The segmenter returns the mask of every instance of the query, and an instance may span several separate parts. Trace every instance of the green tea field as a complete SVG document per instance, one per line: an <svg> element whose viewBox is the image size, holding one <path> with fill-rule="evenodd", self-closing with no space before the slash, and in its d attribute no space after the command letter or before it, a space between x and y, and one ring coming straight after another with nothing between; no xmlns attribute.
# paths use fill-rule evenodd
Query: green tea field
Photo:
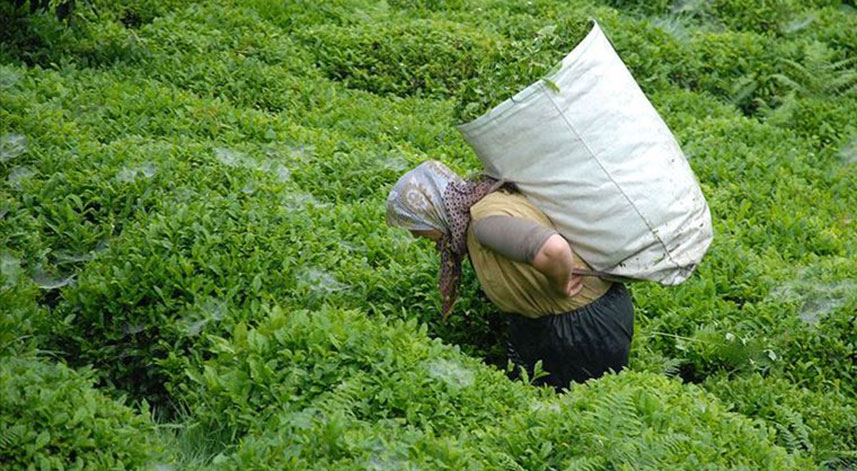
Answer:
<svg viewBox="0 0 857 471"><path fill-rule="evenodd" d="M852 0L217 0L97 0L72 2L0 0L0 469L9 471L110 470L170 471L229 470L531 470L857 470L857 8ZM586 35L594 18L679 141L710 205L716 236L692 278L676 287L640 282L629 285L637 311L629 369L573 386L563 394L506 377L502 315L491 305L466 262L461 296L451 317L441 321L435 246L385 224L385 198L400 174L429 159L440 160L465 176L480 171L480 162L455 129L542 77Z"/></svg>

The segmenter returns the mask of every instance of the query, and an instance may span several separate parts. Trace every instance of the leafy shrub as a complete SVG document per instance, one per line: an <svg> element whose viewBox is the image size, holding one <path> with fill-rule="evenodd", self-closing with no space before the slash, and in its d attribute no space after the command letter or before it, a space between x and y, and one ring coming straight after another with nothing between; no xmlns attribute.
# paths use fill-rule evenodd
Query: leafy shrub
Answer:
<svg viewBox="0 0 857 471"><path fill-rule="evenodd" d="M34 344L37 337L44 332L46 319L45 312L39 308L38 302L40 295L38 287L30 281L31 262L44 252L44 242L32 233L38 228L37 222L22 211L20 203L15 199L0 200L0 244L3 248L0 252L0 327L0 356L28 350L26 346ZM17 169L30 167L8 165L0 159L0 175L6 183Z"/></svg>
<svg viewBox="0 0 857 471"><path fill-rule="evenodd" d="M7 355L14 355L19 352L26 351L38 344L46 330L47 318L45 310L40 309L37 303L38 289L34 284L25 282L18 260L8 252L2 252L0 256L0 303L3 307L0 317L0 356ZM14 276L19 280L11 281Z"/></svg>
<svg viewBox="0 0 857 471"><path fill-rule="evenodd" d="M455 10L460 10L465 6L466 2L465 0L391 0L389 3L392 7L407 10L427 10L432 11Z"/></svg>
<svg viewBox="0 0 857 471"><path fill-rule="evenodd" d="M855 58L846 56L843 60L840 53L827 47L824 43L815 41L805 45L802 49L801 59L795 60L783 59L782 64L783 73L775 74L774 78L788 90L788 94L781 99L778 107L767 110L767 120L773 124L793 128L802 136L823 146L835 144L857 133L857 128L844 117L857 111L857 74L854 70ZM844 123L839 126L833 123Z"/></svg>
<svg viewBox="0 0 857 471"><path fill-rule="evenodd" d="M147 54L138 59L140 68L145 71L146 76L164 83L174 84L200 95L219 97L237 106L260 109L273 112L294 109L302 99L306 99L309 82L318 82L322 75L311 67L312 54L298 45L296 39L282 34L279 28L259 18L259 14L245 8L237 8L227 17L212 14L207 8L190 8L184 15L169 15L141 28L137 36L146 46ZM172 32L176 30L185 31L179 38Z"/></svg>
<svg viewBox="0 0 857 471"><path fill-rule="evenodd" d="M816 98L797 98L789 95L779 107L767 114L767 118L771 124L792 129L808 140L817 142L819 146L834 146L846 140L857 133L857 127L850 124L840 125L834 124L839 122L849 123L846 117L853 116L857 110L857 100L844 97L840 99L838 103L832 103L830 99Z"/></svg>
<svg viewBox="0 0 857 471"><path fill-rule="evenodd" d="M771 33L776 34L791 17L799 4L793 0L765 0L753 2L743 2L736 0L714 0L709 8L718 20L724 23L731 29L742 31L751 31L759 33Z"/></svg>
<svg viewBox="0 0 857 471"><path fill-rule="evenodd" d="M430 342L414 322L379 324L354 311L285 312L273 307L269 318L254 329L238 324L230 340L211 336L213 356L201 367L187 370L193 380L183 395L207 430L225 429L245 438L235 454L217 459L226 468L270 469L285 466L348 469L376 461L454 467L467 462L486 470L516 462L517 466L566 467L590 459L602 467L629 465L655 468L683 464L689 459L716 469L743 466L759 469L791 469L796 463L782 450L770 446L767 430L728 412L714 400L673 380L647 374L623 374L574 388L564 397L554 397L546 390L537 391L506 381L498 371L488 369L440 342Z"/></svg>
<svg viewBox="0 0 857 471"><path fill-rule="evenodd" d="M690 38L683 34L678 35L663 26L644 19L630 19L614 15L602 14L599 20L619 55L645 93L650 94L657 91L668 90L675 93L675 84L685 84L693 80L692 74L700 65L699 58L692 48Z"/></svg>
<svg viewBox="0 0 857 471"><path fill-rule="evenodd" d="M182 387L181 397L189 404L197 419L211 429L223 428L239 436L278 413L299 411L308 407L334 407L347 400L349 413L359 420L390 420L445 434L476 426L508 411L524 407L527 394L517 386L501 380L501 373L477 367L477 361L464 358L454 349L427 338L424 327L418 330L415 322L391 321L385 324L371 320L360 312L326 309L316 312L296 311L288 312L274 306L265 321L254 329L241 322L235 326L230 339L210 335L212 357L199 366L189 364L188 375L193 381Z"/></svg>
<svg viewBox="0 0 857 471"><path fill-rule="evenodd" d="M840 4L833 5L819 11L807 13L804 17L797 18L787 29L791 35L816 39L838 49L845 51L852 56L857 52L857 39L848 32L857 27L857 12L854 5Z"/></svg>
<svg viewBox="0 0 857 471"><path fill-rule="evenodd" d="M96 23L94 11L89 7L76 8L74 15L82 20L69 25L51 15L40 13L28 16L9 10L9 5L5 2L0 2L0 15L13 26L0 31L0 41L4 44L3 55L11 60L23 62L30 66L37 65L48 68L52 64L74 62L90 67L102 67L117 63L133 60L145 53L134 37L119 21L106 18L101 22Z"/></svg>
<svg viewBox="0 0 857 471"><path fill-rule="evenodd" d="M161 370L157 365L172 355L185 355L191 352L200 332L207 329L219 329L234 322L233 306L255 304L276 286L292 282L289 277L297 247L290 245L285 214L274 211L244 211L240 200L210 196L207 201L173 202L173 211L169 216L155 215L146 223L125 228L122 236L103 256L92 262L80 276L77 284L64 292L54 333L65 353L83 364L93 363L102 369L109 381L123 389L156 402L164 401L164 384L169 378L169 369ZM233 246L229 241L253 240ZM257 308L241 312L254 313Z"/></svg>
<svg viewBox="0 0 857 471"><path fill-rule="evenodd" d="M117 18L125 25L131 27L137 27L144 23L151 21L154 17L164 15L170 8L183 4L183 2L171 1L133 0L119 3L101 0L96 0L76 5L75 0L7 0L7 3L12 4L19 8L28 3L29 14L52 10L55 14L57 19L70 21L74 16L87 21L92 11L97 12L101 21L107 18Z"/></svg>
<svg viewBox="0 0 857 471"><path fill-rule="evenodd" d="M780 84L774 80L773 75L778 72L777 64L780 59L789 57L789 51L777 46L776 40L749 33L723 32L725 33L702 33L692 37L691 46L697 58L697 68L688 72L686 85L694 89L701 89L732 102L747 114L753 114L761 103L767 103L775 96L783 94Z"/></svg>
<svg viewBox="0 0 857 471"><path fill-rule="evenodd" d="M478 72L479 63L496 47L496 39L489 36L474 33L455 23L423 20L397 22L384 25L375 24L344 27L322 27L307 31L307 43L316 53L317 65L332 79L341 81L348 87L357 88L381 94L435 96L447 96L457 90L461 82L475 76Z"/></svg>
<svg viewBox="0 0 857 471"><path fill-rule="evenodd" d="M50 364L35 359L4 357L0 359L0 460L9 471L37 469L95 470L146 469L156 450L151 439L153 427L144 408L142 415L92 388L91 372L77 372L59 364Z"/></svg>
<svg viewBox="0 0 857 471"><path fill-rule="evenodd" d="M843 300L839 307L827 308L822 304L820 309L810 308L797 315L807 318L809 325L791 332L786 332L781 335L779 348L786 360L783 369L786 377L792 379L795 383L822 390L840 390L852 397L857 394L857 367L853 361L857 348L853 340L857 327L857 322L852 314L857 306L857 301L853 296ZM811 316L822 316L822 320L815 320ZM813 301L823 303L828 300L822 299ZM803 359L812 357L812 361ZM844 285L847 290L851 285Z"/></svg>
<svg viewBox="0 0 857 471"><path fill-rule="evenodd" d="M438 469L615 469L626 467L637 469L693 469L700 466L710 469L800 469L811 464L805 459L792 457L768 442L771 433L761 425L729 412L714 399L680 383L649 374L623 374L587 384L558 399L532 400L527 407L497 415L491 420L455 434L444 434L388 419L359 418L350 412L348 400L339 407L318 406L291 413L282 413L266 425L277 433L264 433L261 429L246 437L236 452L218 459L220 469L390 469L409 469L427 467Z"/></svg>
<svg viewBox="0 0 857 471"><path fill-rule="evenodd" d="M545 26L529 16L522 16L517 24L504 17L486 25L492 33L476 33L460 24L447 21L421 19L392 22L383 26L375 25L326 26L307 30L304 41L315 51L317 64L329 77L351 87L382 94L429 96L438 98L455 97L455 120L462 121L473 119L544 75L585 36L589 29L589 17L573 12L548 11L546 15L552 22ZM540 25L533 30L527 26L531 23Z"/></svg>
<svg viewBox="0 0 857 471"><path fill-rule="evenodd" d="M668 13L671 7L675 2L672 0L658 0L654 1L638 0L609 0L607 3L615 8L632 10L649 15L662 15Z"/></svg>
<svg viewBox="0 0 857 471"><path fill-rule="evenodd" d="M109 19L120 23L127 28L138 28L151 22L156 18L167 15L172 11L184 8L189 4L180 0L131 0L120 2L108 0L94 0L89 4L83 3L82 8L93 8L99 16L99 23Z"/></svg>
<svg viewBox="0 0 857 471"><path fill-rule="evenodd" d="M487 438L488 450L498 449L504 452L495 458L495 466L508 461L524 467L567 469L620 469L624 467L636 469L697 469L701 466L707 469L801 469L812 464L807 460L786 454L784 450L770 446L771 433L765 426L729 412L715 399L696 388L662 376L643 373L622 373L577 386L554 404L542 403L530 409L529 413L511 415L487 436L478 433L479 441Z"/></svg>
<svg viewBox="0 0 857 471"><path fill-rule="evenodd" d="M794 453L802 453L812 457L819 463L834 463L836 459L853 457L853 452L857 447L857 405L843 393L821 394L792 384L782 379L754 374L743 376L716 375L705 380L704 387L716 395L734 411L750 417L765 420L776 432L776 443Z"/></svg>
<svg viewBox="0 0 857 471"><path fill-rule="evenodd" d="M68 19L74 6L74 0L28 0L7 0L7 3L14 4L15 7L22 7L26 3L28 3L28 9L31 14L38 11L51 10L55 12L57 18L61 20Z"/></svg>

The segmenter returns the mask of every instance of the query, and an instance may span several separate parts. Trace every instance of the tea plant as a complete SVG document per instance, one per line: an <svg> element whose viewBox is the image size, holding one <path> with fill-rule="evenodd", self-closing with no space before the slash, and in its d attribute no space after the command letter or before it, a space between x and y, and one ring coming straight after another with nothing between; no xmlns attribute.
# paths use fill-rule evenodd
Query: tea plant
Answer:
<svg viewBox="0 0 857 471"><path fill-rule="evenodd" d="M74 371L60 364L53 364L30 358L2 357L0 361L0 459L8 469L57 469L80 470L145 469L158 452L150 438L153 427L146 410L136 411L94 389L90 373Z"/></svg>
<svg viewBox="0 0 857 471"><path fill-rule="evenodd" d="M225 429L244 437L236 453L213 460L225 469L307 468L354 469L367 466L422 467L489 469L513 465L535 469L565 468L587 464L606 468L624 465L653 470L668 466L693 466L687 460L702 462L716 470L744 466L756 469L790 469L802 462L766 444L769 432L763 427L726 411L719 403L696 388L685 388L679 382L648 374L611 375L598 382L574 387L569 395L557 399L547 390L536 391L502 380L500 372L487 370L448 346L430 340L411 322L394 321L382 327L359 313L324 310L317 312L286 312L274 307L268 319L256 328L238 325L230 340L211 337L217 355L198 370L188 371L194 381L186 396L201 407L194 412L208 431Z"/></svg>

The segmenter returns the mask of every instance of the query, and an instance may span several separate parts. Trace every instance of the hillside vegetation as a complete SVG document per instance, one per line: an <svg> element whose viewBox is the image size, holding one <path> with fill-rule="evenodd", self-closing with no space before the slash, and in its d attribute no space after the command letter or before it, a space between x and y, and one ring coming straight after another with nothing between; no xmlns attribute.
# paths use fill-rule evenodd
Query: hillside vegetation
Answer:
<svg viewBox="0 0 857 471"><path fill-rule="evenodd" d="M12 470L426 470L727 470L852 469L857 463L857 238L853 219L857 205L857 12L852 1L742 0L385 0L177 2L148 0L76 2L60 21L52 11L0 0L0 382L0 463ZM547 73L588 31L597 19L640 85L678 138L711 206L716 234L711 249L693 277L678 287L632 284L637 319L630 370L576 386L561 395L506 378L501 321L466 266L462 297L449 320L441 323L436 282L438 259L432 247L384 224L384 199L400 174L426 159L439 159L465 175L479 170L478 161L454 129Z"/></svg>

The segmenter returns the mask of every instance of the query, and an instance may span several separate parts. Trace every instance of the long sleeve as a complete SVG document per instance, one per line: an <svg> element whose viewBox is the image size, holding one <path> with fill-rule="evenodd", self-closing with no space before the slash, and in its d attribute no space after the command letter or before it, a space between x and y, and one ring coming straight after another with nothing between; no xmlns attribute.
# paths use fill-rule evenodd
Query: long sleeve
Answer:
<svg viewBox="0 0 857 471"><path fill-rule="evenodd" d="M527 219L517 217L499 216L489 216L472 222L474 235L481 244L512 260L530 264L548 238L557 232L553 229Z"/></svg>

